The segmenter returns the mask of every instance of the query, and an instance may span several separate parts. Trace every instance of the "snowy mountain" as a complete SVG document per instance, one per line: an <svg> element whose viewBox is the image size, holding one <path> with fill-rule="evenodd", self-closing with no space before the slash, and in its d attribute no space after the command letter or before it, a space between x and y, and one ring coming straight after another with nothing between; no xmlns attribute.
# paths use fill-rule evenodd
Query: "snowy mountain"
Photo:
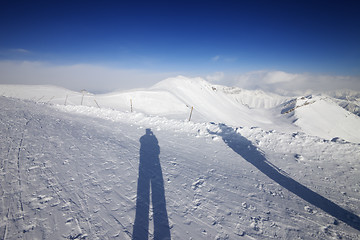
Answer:
<svg viewBox="0 0 360 240"><path fill-rule="evenodd" d="M203 80L179 77L165 80L150 88L98 95L49 86L0 86L0 107L1 160L0 175L0 239L145 239L149 238L174 239L360 239L360 172L359 117L339 106L333 97L325 96L310 96L289 98L262 92L212 85ZM190 107L194 107L192 120L188 122Z"/></svg>
<svg viewBox="0 0 360 240"><path fill-rule="evenodd" d="M335 100L340 106L349 111L357 115L358 116L360 116L360 92L353 91L349 90L337 90L339 91L327 92L326 94L331 97L335 99Z"/></svg>
<svg viewBox="0 0 360 240"><path fill-rule="evenodd" d="M148 89L139 89L95 95L85 91L77 92L57 87L47 86L33 86L1 85L0 90L3 96L32 100L37 102L67 105L79 105L123 111L132 111L154 116L161 116L173 119L182 120L189 119L191 110L193 108L191 120L195 122L212 122L223 123L234 126L250 126L259 127L266 130L275 130L288 132L303 132L309 135L316 136L329 140L336 138L355 143L360 143L360 118L357 114L360 94L352 91L340 91L331 93L296 97L292 98L264 92L259 90L252 91L238 88L213 85L200 78L188 78L180 76L164 80Z"/></svg>
<svg viewBox="0 0 360 240"><path fill-rule="evenodd" d="M359 117L341 107L331 98L322 96L316 96L308 95L310 96L294 99L283 105L282 113L293 115L294 123L298 126L306 133L328 139L334 139L339 138L352 142L359 143L360 130L359 127Z"/></svg>

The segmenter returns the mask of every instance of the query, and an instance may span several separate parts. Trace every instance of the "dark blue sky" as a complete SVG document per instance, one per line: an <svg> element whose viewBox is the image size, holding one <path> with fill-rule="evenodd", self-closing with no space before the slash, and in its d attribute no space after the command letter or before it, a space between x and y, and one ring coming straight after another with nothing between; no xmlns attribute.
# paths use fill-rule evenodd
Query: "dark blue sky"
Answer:
<svg viewBox="0 0 360 240"><path fill-rule="evenodd" d="M63 1L32 1L2 0L0 8L0 60L23 60L47 62L54 64L98 64L124 69L142 69L195 74L220 71L225 72L243 72L259 70L277 70L295 73L312 73L342 75L360 75L360 1L352 1L288 1L195 1L85 1L81 0Z"/></svg>

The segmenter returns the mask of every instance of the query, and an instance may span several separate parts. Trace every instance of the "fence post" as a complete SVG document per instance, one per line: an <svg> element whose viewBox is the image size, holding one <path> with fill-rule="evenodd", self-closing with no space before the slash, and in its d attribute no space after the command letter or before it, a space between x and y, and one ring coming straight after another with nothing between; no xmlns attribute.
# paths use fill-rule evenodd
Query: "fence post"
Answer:
<svg viewBox="0 0 360 240"><path fill-rule="evenodd" d="M84 92L83 91L81 102L81 106L83 104Z"/></svg>
<svg viewBox="0 0 360 240"><path fill-rule="evenodd" d="M131 114L133 111L132 99L130 99L130 102Z"/></svg>
<svg viewBox="0 0 360 240"><path fill-rule="evenodd" d="M189 122L191 119L191 118L193 110L193 106L192 105L191 110L189 118Z"/></svg>
<svg viewBox="0 0 360 240"><path fill-rule="evenodd" d="M66 95L64 106L65 105L66 107L68 95Z"/></svg>
<svg viewBox="0 0 360 240"><path fill-rule="evenodd" d="M50 101L54 98L56 97L54 95L53 98L52 96L48 102L46 102L46 104L50 103Z"/></svg>
<svg viewBox="0 0 360 240"><path fill-rule="evenodd" d="M100 110L100 107L96 100L94 98L94 101Z"/></svg>

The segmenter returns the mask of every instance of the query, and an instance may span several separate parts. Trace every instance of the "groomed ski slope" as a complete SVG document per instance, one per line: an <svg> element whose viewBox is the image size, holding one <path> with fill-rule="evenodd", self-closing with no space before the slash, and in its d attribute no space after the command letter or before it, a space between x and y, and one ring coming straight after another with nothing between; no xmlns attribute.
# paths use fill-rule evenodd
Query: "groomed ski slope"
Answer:
<svg viewBox="0 0 360 240"><path fill-rule="evenodd" d="M146 158L140 151L140 138L145 135L147 129L151 129L160 147L159 157L164 184L154 184L152 191L165 193L166 202L161 203L166 212L154 212L150 206L149 237L154 238L154 228L165 229L152 221L156 215L166 216L171 239L360 239L360 181L360 145L341 141L331 141L296 131L265 130L255 125L239 125L193 122L159 116L151 116L145 113L133 113L90 106L52 105L0 97L1 164L0 191L0 239L132 239L136 212L140 210L137 203L140 154Z"/></svg>

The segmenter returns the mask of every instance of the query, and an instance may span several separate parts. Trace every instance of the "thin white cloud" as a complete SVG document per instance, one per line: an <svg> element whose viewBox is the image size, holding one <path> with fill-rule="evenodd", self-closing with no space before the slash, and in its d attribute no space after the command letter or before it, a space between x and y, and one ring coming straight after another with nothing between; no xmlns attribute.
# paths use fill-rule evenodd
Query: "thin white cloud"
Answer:
<svg viewBox="0 0 360 240"><path fill-rule="evenodd" d="M15 48L13 49L0 49L0 55L2 55L8 57L12 57L17 56L17 57L21 56L25 56L31 54L32 54L32 52L26 49L20 48Z"/></svg>
<svg viewBox="0 0 360 240"><path fill-rule="evenodd" d="M44 62L16 61L0 61L0 84L30 84L55 85L64 87L69 89L76 90L86 89L90 91L102 92L106 92L118 89L126 89L144 87L148 87L164 79L179 74L155 71L132 69L118 69L106 67L98 65L85 64L67 65L52 65Z"/></svg>
<svg viewBox="0 0 360 240"><path fill-rule="evenodd" d="M211 60L215 62L219 60L220 58L220 56L218 55L211 58Z"/></svg>
<svg viewBox="0 0 360 240"><path fill-rule="evenodd" d="M301 74L296 74L279 71L253 71L245 74L241 74L235 77L235 83L237 86L249 89L259 89L285 94L292 94L303 93L307 91L321 92L324 91L331 91L341 89L352 89L360 92L360 77L348 76L319 75L307 73Z"/></svg>
<svg viewBox="0 0 360 240"><path fill-rule="evenodd" d="M302 76L298 74L293 74L280 71L275 71L271 72L266 72L263 77L263 81L268 84L273 84L289 82L296 80L299 76L300 77Z"/></svg>
<svg viewBox="0 0 360 240"><path fill-rule="evenodd" d="M10 49L11 52L21 53L25 54L32 53L30 51L25 49L19 48L15 49Z"/></svg>
<svg viewBox="0 0 360 240"><path fill-rule="evenodd" d="M210 82L214 82L213 83L222 81L223 80L225 75L224 72L216 72L212 74L206 76L206 80Z"/></svg>

